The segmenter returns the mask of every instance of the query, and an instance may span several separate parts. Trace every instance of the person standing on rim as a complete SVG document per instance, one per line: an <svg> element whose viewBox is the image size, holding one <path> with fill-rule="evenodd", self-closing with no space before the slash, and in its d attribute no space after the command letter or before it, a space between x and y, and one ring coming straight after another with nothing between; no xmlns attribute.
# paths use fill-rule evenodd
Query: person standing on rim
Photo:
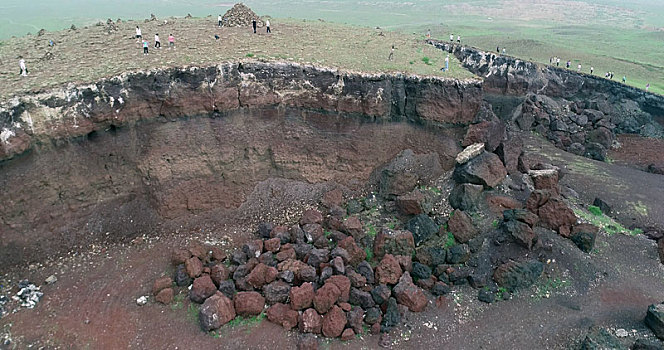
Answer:
<svg viewBox="0 0 664 350"><path fill-rule="evenodd" d="M592 65L590 68L590 74L592 75L594 71L594 67Z"/></svg>
<svg viewBox="0 0 664 350"><path fill-rule="evenodd" d="M391 48L390 55L389 53L388 60L391 61L393 60L394 52L395 48L394 45L394 43Z"/></svg>
<svg viewBox="0 0 664 350"><path fill-rule="evenodd" d="M270 22L268 18L265 23L266 27L266 33L271 33L270 24Z"/></svg>
<svg viewBox="0 0 664 350"><path fill-rule="evenodd" d="M149 46L149 42L147 40L143 40L143 49L144 55L148 55Z"/></svg>
<svg viewBox="0 0 664 350"><path fill-rule="evenodd" d="M160 49L161 45L159 35L160 34L156 33L154 39L155 39L155 43L154 47L158 49Z"/></svg>
<svg viewBox="0 0 664 350"><path fill-rule="evenodd" d="M25 77L28 73L28 70L25 61L26 60L22 57L20 57L19 63L20 71L20 75Z"/></svg>
<svg viewBox="0 0 664 350"><path fill-rule="evenodd" d="M175 49L175 39L173 35L174 34L170 34L168 38L169 44L169 49Z"/></svg>
<svg viewBox="0 0 664 350"><path fill-rule="evenodd" d="M222 27L222 17L220 13L218 16L218 27Z"/></svg>
<svg viewBox="0 0 664 350"><path fill-rule="evenodd" d="M450 42L453 42L454 38L454 34L452 34L454 33L450 34Z"/></svg>
<svg viewBox="0 0 664 350"><path fill-rule="evenodd" d="M141 41L142 37L142 33L140 28L138 27L140 26L136 26L136 39L138 44Z"/></svg>
<svg viewBox="0 0 664 350"><path fill-rule="evenodd" d="M460 40L460 35L457 35L457 42L459 45L461 41Z"/></svg>
<svg viewBox="0 0 664 350"><path fill-rule="evenodd" d="M253 32L256 33L257 23L256 19L254 18L252 21Z"/></svg>

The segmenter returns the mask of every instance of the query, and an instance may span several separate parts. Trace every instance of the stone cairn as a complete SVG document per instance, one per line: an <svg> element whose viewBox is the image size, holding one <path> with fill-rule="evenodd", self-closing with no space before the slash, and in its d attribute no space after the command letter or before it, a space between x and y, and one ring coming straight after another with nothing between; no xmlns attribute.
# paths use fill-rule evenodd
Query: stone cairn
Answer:
<svg viewBox="0 0 664 350"><path fill-rule="evenodd" d="M263 27L264 23L255 12L254 12L248 7L242 3L237 3L222 16L222 21L224 26L232 27L236 27L251 26L254 19L257 21L257 27Z"/></svg>

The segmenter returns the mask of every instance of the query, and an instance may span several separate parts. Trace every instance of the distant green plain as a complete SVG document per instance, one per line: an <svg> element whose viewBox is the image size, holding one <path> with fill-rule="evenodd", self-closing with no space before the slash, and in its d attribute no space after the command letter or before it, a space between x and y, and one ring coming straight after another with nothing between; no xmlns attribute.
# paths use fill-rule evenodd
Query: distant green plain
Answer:
<svg viewBox="0 0 664 350"><path fill-rule="evenodd" d="M579 62L586 73L592 65L596 74L602 76L608 71L615 72L614 80L619 81L625 76L628 84L642 89L649 83L651 92L664 94L664 1L658 0L465 0L415 0L407 1L385 0L366 1L348 0L321 1L317 0L249 0L244 2L260 15L284 18L322 19L328 21L414 33L422 38L429 28L434 38L449 39L449 33L460 34L464 43L486 50L495 50L497 46L505 47L509 55L548 64L550 56L559 56L563 63L570 59L574 70ZM42 27L48 30L62 29L74 23L81 25L116 17L140 19L148 18L151 13L161 16L183 16L187 13L197 16L215 15L224 12L233 5L232 1L223 3L207 0L192 0L185 2L162 0L147 0L139 2L118 0L111 3L100 0L44 0L35 3L15 0L0 0L0 17L12 20L0 24L0 38L33 32Z"/></svg>

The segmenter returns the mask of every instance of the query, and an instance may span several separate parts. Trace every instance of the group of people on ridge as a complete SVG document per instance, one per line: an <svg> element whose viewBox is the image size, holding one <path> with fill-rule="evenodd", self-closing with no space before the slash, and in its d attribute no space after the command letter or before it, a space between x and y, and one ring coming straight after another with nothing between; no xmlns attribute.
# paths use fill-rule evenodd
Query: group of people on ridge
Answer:
<svg viewBox="0 0 664 350"><path fill-rule="evenodd" d="M135 30L136 34L136 39L138 43L142 42L143 52L144 56L149 54L149 43L147 39L143 38L141 29L137 25ZM158 33L156 33L154 37L154 48L159 49L161 48L161 41ZM168 39L169 45L169 49L175 49L175 38L173 34L169 34Z"/></svg>

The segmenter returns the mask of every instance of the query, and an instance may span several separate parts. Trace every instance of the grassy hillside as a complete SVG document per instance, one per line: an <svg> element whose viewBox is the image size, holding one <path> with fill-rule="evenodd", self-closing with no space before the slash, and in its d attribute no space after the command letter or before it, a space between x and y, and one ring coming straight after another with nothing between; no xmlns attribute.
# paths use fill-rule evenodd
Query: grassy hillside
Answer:
<svg viewBox="0 0 664 350"><path fill-rule="evenodd" d="M242 59L255 59L273 61L288 61L367 72L401 72L423 75L432 75L461 79L474 77L471 73L462 68L454 56L450 57L450 72L441 72L445 57L445 53L419 40L413 35L317 21L272 19L272 34L266 34L263 28L255 35L250 28L216 28L216 18L197 19L174 19L165 24L160 21L146 23L138 22L145 36L153 46L154 33L160 33L163 47L159 50L150 47L150 55L144 56L140 45L134 38L136 22L122 22L119 31L107 34L104 26L94 26L73 31L67 30L38 36L34 35L11 39L0 44L0 97L5 97L21 91L32 90L70 82L91 82L103 77L117 75L126 71L163 67L216 64L224 61ZM30 73L28 77L19 76L18 55L25 56ZM171 32L176 36L176 50L167 49L167 37ZM396 48L393 60L387 60L393 44ZM49 47L48 40L55 40L55 47ZM219 35L220 39L215 41L214 34Z"/></svg>

